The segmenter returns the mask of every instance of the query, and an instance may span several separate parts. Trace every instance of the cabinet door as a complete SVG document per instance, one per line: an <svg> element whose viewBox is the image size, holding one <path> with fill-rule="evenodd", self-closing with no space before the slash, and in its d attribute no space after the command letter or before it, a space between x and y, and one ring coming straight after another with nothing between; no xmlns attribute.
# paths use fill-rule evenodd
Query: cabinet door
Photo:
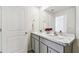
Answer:
<svg viewBox="0 0 79 59"><path fill-rule="evenodd" d="M35 41L33 37L32 40L32 50L35 51Z"/></svg>
<svg viewBox="0 0 79 59"><path fill-rule="evenodd" d="M39 53L39 41L37 40L35 40L35 53Z"/></svg>
<svg viewBox="0 0 79 59"><path fill-rule="evenodd" d="M58 53L56 51L48 47L48 53Z"/></svg>
<svg viewBox="0 0 79 59"><path fill-rule="evenodd" d="M49 41L43 38L39 38L41 39L39 40L48 46L55 49L57 51L63 53L63 46L60 45L54 42Z"/></svg>
<svg viewBox="0 0 79 59"><path fill-rule="evenodd" d="M40 42L40 53L47 53L47 46L44 44Z"/></svg>

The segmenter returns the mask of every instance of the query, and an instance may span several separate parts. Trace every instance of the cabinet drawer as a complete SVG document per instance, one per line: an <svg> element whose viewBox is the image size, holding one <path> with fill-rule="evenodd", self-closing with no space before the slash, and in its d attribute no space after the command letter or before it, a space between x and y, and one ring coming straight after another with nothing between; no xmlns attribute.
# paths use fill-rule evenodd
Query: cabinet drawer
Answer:
<svg viewBox="0 0 79 59"><path fill-rule="evenodd" d="M39 36L38 36L34 34L32 34L32 38L34 38L38 40L39 40Z"/></svg>
<svg viewBox="0 0 79 59"><path fill-rule="evenodd" d="M39 38L41 39L39 40L48 46L54 49L59 52L63 53L63 46L60 45L54 42L52 42L46 39L42 38Z"/></svg>

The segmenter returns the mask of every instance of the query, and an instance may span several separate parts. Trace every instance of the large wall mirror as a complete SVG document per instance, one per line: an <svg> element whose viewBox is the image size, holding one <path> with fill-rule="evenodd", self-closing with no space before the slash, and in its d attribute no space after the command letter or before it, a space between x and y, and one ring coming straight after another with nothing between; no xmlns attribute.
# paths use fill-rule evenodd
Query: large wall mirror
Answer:
<svg viewBox="0 0 79 59"><path fill-rule="evenodd" d="M55 30L53 31L59 32L61 30L63 32L74 34L75 34L76 30L75 26L76 28L76 10L75 6L51 6L47 8L44 10L48 13L50 13L51 17L49 20L52 20L49 22L50 26L53 26L51 27Z"/></svg>

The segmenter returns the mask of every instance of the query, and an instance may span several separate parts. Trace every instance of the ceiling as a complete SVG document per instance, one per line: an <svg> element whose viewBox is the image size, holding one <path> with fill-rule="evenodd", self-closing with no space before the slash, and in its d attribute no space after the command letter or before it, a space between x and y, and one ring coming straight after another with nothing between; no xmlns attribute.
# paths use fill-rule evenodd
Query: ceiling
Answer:
<svg viewBox="0 0 79 59"><path fill-rule="evenodd" d="M64 10L75 6L47 6L49 7L43 10L54 13L59 11Z"/></svg>

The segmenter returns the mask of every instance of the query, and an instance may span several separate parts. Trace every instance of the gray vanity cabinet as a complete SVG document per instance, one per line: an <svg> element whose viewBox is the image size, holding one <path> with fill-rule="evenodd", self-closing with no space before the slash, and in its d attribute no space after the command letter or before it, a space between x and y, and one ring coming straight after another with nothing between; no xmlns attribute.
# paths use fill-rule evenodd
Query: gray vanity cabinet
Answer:
<svg viewBox="0 0 79 59"><path fill-rule="evenodd" d="M47 53L47 46L44 44L40 42L40 53Z"/></svg>
<svg viewBox="0 0 79 59"><path fill-rule="evenodd" d="M44 38L38 35L32 34L32 50L36 53L71 53L73 48L73 47L72 43L70 46L64 46L59 44L59 43L52 41L49 39Z"/></svg>

